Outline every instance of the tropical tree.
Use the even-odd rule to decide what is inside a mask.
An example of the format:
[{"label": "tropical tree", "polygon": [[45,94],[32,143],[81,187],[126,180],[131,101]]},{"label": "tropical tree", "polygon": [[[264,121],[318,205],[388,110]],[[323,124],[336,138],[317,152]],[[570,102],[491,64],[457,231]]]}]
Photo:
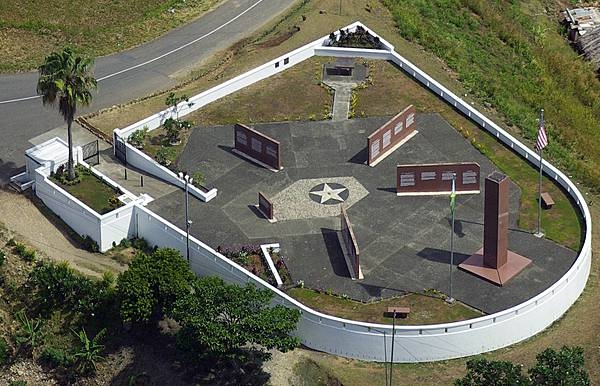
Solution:
[{"label": "tropical tree", "polygon": [[97,84],[91,73],[92,59],[77,56],[70,48],[65,48],[61,51],[52,53],[46,57],[44,63],[38,68],[39,76],[37,87],[37,93],[41,95],[43,104],[55,106],[57,103],[59,111],[67,124],[68,138],[68,178],[72,180],[76,177],[73,166],[72,133],[71,128],[78,105],[86,106],[90,104],[92,97],[91,91],[95,89]]},{"label": "tropical tree", "polygon": [[259,346],[268,349],[277,349],[284,352],[296,348],[299,343],[298,338],[290,335],[295,329],[300,315],[299,311],[279,305],[271,307],[270,303],[274,293],[265,289],[261,290],[250,283],[243,286],[227,284],[219,277],[203,277],[194,279],[191,291],[178,298],[173,309],[172,316],[182,327],[177,336],[178,346],[191,362],[206,359],[217,361],[228,358],[242,364],[248,355],[249,347],[255,349]]},{"label": "tropical tree", "polygon": [[171,307],[177,299],[190,291],[190,283],[194,280],[195,276],[177,250],[166,248],[161,248],[148,255],[140,252],[129,266],[128,270],[119,275],[117,282],[117,291],[120,301],[120,315],[124,322],[146,323],[160,320],[165,314],[169,315]]},{"label": "tropical tree", "polygon": [[521,366],[512,363],[508,361],[490,361],[484,358],[478,358],[467,361],[467,374],[463,378],[455,380],[455,386],[501,386],[530,385],[529,380],[522,372]]},{"label": "tropical tree", "polygon": [[563,346],[558,352],[551,348],[547,348],[536,356],[537,361],[534,367],[530,368],[528,372],[532,381],[532,385],[554,385],[561,385],[584,386],[590,385],[590,380],[587,372],[584,367],[584,349],[578,346],[573,347]]}]

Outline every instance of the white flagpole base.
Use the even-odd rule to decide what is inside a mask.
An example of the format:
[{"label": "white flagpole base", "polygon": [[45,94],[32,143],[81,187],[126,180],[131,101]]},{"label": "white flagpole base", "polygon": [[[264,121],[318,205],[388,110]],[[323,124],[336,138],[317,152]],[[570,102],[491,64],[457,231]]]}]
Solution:
[{"label": "white flagpole base", "polygon": [[538,238],[542,238],[546,235],[543,232],[539,231],[537,233],[536,231],[533,235]]}]

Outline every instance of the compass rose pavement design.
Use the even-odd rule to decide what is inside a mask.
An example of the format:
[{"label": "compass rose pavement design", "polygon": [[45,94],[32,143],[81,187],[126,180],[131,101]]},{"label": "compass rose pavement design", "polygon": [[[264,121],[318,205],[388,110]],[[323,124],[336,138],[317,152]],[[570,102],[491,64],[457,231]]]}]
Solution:
[{"label": "compass rose pavement design", "polygon": [[345,201],[349,196],[349,190],[344,186],[338,183],[331,183],[323,183],[318,185],[311,189],[309,193],[312,200],[321,204],[330,205],[339,204]]},{"label": "compass rose pavement design", "polygon": [[274,206],[278,221],[287,220],[317,218],[339,216],[340,211],[339,204],[343,204],[347,209],[368,195],[369,193],[361,183],[353,177],[349,176],[347,177],[336,177],[312,179],[302,179],[293,183],[275,195],[271,200]]}]

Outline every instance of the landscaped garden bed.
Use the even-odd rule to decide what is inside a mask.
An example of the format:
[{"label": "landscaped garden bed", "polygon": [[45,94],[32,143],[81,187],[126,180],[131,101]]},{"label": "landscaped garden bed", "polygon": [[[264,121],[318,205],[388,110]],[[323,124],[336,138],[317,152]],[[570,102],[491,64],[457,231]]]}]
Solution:
[{"label": "landscaped garden bed", "polygon": [[[274,276],[271,272],[260,247],[260,245],[253,244],[249,244],[238,247],[234,246],[230,247],[218,247],[216,250],[229,259],[242,266],[250,272],[276,287],[277,283]],[[291,284],[291,277],[288,271],[282,256],[278,250],[270,248],[269,253],[277,270],[285,286]]]},{"label": "landscaped garden bed", "polygon": [[71,181],[67,179],[68,173],[66,168],[62,166],[58,168],[57,172],[52,174],[50,178],[52,182],[56,184],[73,196],[77,198],[99,214],[101,215],[109,212],[124,205],[118,198],[122,193],[120,190],[110,185],[97,176],[89,169],[79,165],[76,168],[76,178]]}]

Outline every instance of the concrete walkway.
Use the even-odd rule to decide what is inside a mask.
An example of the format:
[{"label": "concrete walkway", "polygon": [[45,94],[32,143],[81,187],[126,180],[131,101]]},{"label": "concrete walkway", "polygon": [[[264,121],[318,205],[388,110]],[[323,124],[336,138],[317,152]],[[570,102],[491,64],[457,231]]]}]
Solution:
[{"label": "concrete walkway", "polygon": [[[98,170],[129,191],[137,195],[145,193],[155,199],[159,198],[178,190],[178,188],[144,172],[135,168],[127,167],[114,157],[112,153],[112,147],[101,152],[100,159],[100,164],[93,167]],[[125,177],[125,170],[127,170],[127,180]]]},{"label": "concrete walkway", "polygon": [[342,121],[348,119],[352,91],[358,84],[353,82],[329,81],[324,81],[325,84],[335,90],[332,117],[332,121]]}]

